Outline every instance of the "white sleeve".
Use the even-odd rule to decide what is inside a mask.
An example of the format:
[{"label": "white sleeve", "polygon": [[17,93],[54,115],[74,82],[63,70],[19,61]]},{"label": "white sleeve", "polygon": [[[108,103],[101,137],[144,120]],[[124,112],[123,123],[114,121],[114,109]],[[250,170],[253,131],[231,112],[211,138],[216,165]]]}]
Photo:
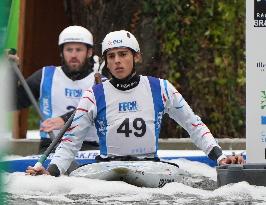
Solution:
[{"label": "white sleeve", "polygon": [[164,95],[164,99],[166,99],[165,106],[165,112],[188,132],[193,143],[202,150],[208,155],[214,146],[221,147],[217,143],[207,126],[202,122],[200,117],[195,114],[180,93],[176,90],[172,84],[165,80],[161,80],[161,86],[163,87],[162,91],[162,95]]},{"label": "white sleeve", "polygon": [[84,140],[87,135],[88,131],[94,124],[94,119],[96,115],[96,103],[94,95],[92,89],[85,91],[82,97],[76,110],[75,116],[71,125],[67,132],[65,133],[61,142],[57,148],[53,157],[50,164],[56,164],[61,174],[65,173],[69,167],[72,161],[74,160],[77,153],[80,149]]}]

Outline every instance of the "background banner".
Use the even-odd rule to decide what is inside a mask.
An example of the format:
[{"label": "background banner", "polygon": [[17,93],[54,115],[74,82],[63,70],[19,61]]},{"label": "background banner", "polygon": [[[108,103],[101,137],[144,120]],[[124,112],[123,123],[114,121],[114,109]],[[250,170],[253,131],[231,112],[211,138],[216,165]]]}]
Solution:
[{"label": "background banner", "polygon": [[266,163],[266,0],[246,0],[246,138],[247,160],[248,163]]}]

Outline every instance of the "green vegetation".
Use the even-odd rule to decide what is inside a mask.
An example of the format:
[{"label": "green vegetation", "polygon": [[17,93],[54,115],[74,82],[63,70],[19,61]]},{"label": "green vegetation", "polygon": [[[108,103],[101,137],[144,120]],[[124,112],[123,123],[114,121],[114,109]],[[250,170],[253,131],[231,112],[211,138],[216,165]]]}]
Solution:
[{"label": "green vegetation", "polygon": [[215,137],[244,137],[245,119],[245,1],[241,0],[227,0],[223,1],[213,0],[166,0],[162,1],[156,0],[147,0],[143,2],[143,8],[145,15],[153,17],[157,35],[160,43],[162,55],[166,58],[163,62],[168,62],[169,69],[167,74],[169,79],[180,91],[191,106],[201,117],[211,130]]},{"label": "green vegetation", "polygon": [[28,130],[37,130],[39,129],[40,121],[40,117],[38,115],[37,110],[36,112],[34,108],[32,105],[29,109],[28,125]]}]

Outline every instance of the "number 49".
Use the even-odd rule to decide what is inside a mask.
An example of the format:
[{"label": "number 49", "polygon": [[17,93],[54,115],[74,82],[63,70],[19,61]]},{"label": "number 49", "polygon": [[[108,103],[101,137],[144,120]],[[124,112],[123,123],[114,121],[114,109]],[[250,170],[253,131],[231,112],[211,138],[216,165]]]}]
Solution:
[{"label": "number 49", "polygon": [[125,135],[125,137],[129,137],[131,132],[137,137],[141,137],[145,135],[146,131],[146,125],[145,121],[141,118],[138,118],[134,119],[132,125],[135,130],[132,130],[130,127],[130,125],[129,118],[126,118],[117,129],[117,133],[124,133]]}]

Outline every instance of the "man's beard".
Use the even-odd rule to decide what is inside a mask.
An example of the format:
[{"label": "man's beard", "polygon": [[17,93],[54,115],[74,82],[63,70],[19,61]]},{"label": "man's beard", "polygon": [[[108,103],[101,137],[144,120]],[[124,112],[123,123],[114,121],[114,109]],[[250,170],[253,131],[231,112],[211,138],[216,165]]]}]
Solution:
[{"label": "man's beard", "polygon": [[73,71],[73,67],[72,69],[65,61],[63,57],[62,59],[62,69],[65,74],[71,79],[74,80],[81,79],[86,76],[93,71],[93,63],[92,58],[86,58],[86,59],[83,64],[78,67],[76,67]]},{"label": "man's beard", "polygon": [[88,65],[88,60],[86,57],[86,59],[83,63],[78,65],[79,66],[72,66],[72,65],[68,63],[63,59],[63,63],[62,64],[66,69],[69,73],[79,73],[84,71],[84,69],[85,71]]},{"label": "man's beard", "polygon": [[90,58],[86,58],[84,62],[83,63],[76,67],[76,66],[74,67],[70,65],[66,62],[64,58],[62,58],[62,65],[65,69],[66,72],[67,70],[67,73],[75,74],[76,73],[81,73],[87,70],[87,69],[92,67],[93,66],[93,62],[91,62],[91,56]]}]

